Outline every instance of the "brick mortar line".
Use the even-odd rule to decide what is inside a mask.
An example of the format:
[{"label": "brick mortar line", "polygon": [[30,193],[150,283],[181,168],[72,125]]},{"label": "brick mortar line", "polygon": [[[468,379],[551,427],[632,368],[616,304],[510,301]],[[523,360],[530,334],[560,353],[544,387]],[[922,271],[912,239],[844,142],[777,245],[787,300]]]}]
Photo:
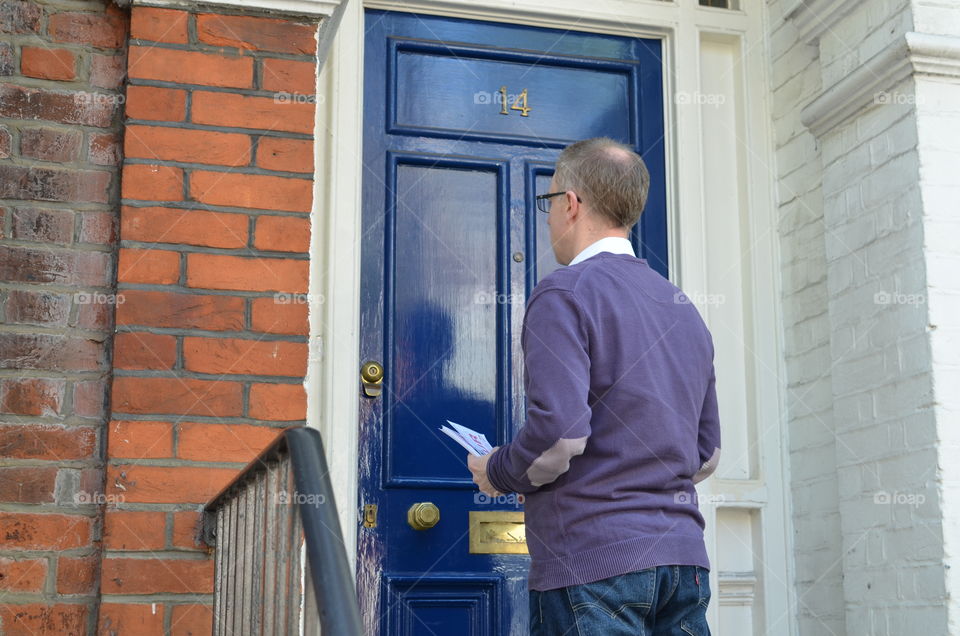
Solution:
[{"label": "brick mortar line", "polygon": [[251,406],[250,408],[251,401],[250,397],[252,384],[244,384],[241,388],[241,417],[250,418],[250,414]]},{"label": "brick mortar line", "polygon": [[117,504],[110,504],[105,509],[106,513],[125,512],[156,512],[160,513],[171,512],[200,512],[206,502],[202,503],[159,503],[137,502],[125,502]]},{"label": "brick mortar line", "polygon": [[259,90],[263,90],[263,75],[264,65],[262,61],[255,58],[252,70],[252,84],[254,89]]},{"label": "brick mortar line", "polygon": [[247,245],[234,248],[228,248],[196,245],[181,243],[151,242],[123,239],[118,242],[118,248],[158,251],[168,251],[186,254],[206,254],[263,258],[279,258],[293,260],[304,260],[309,261],[309,252],[294,252],[274,250],[265,250]]},{"label": "brick mortar line", "polygon": [[[309,218],[312,213],[311,211],[301,211],[286,209],[246,208],[227,206],[218,206],[200,203],[187,207],[192,202],[186,198],[172,201],[156,200],[146,200],[123,198],[119,201],[121,207],[136,207],[140,208],[157,207],[230,213],[254,215],[293,216],[304,218]],[[189,179],[183,180],[185,186],[189,185]]]},{"label": "brick mortar line", "polygon": [[125,422],[168,424],[172,426],[180,424],[210,424],[228,426],[253,426],[260,428],[279,431],[286,428],[302,426],[306,425],[306,420],[259,420],[250,418],[246,416],[227,416],[221,417],[205,415],[201,416],[170,414],[131,414],[117,413],[110,421],[114,423]]},{"label": "brick mortar line", "polygon": [[[259,166],[261,158],[260,155],[260,136],[256,135],[249,135],[250,147],[250,158],[249,165],[254,166]],[[286,173],[291,171],[282,171]],[[268,161],[269,157],[267,157]]]},{"label": "brick mortar line", "polygon": [[[17,422],[0,421],[0,425],[14,427],[27,427],[36,426],[51,427],[70,431],[76,429],[93,429],[97,431],[103,428],[103,423],[100,419],[89,418],[77,421],[76,416],[68,416],[64,419],[56,420],[48,419],[55,416],[33,416],[29,415],[0,413],[0,420],[9,415],[13,415],[17,417]],[[67,460],[52,458],[46,461],[65,462],[81,462],[100,461],[99,459]]]},{"label": "brick mortar line", "polygon": [[[73,295],[77,293],[85,293],[89,290],[99,293],[103,289],[115,290],[113,285],[102,286],[90,285],[63,285],[55,283],[39,283],[8,281],[0,282],[0,292],[20,291],[41,292],[56,294]],[[68,325],[62,328],[76,329],[93,333],[101,333],[109,330],[109,328],[101,330],[78,327],[71,327]],[[79,250],[87,252],[93,252],[96,250]]]},{"label": "brick mortar line", "polygon": [[[69,605],[88,606],[92,603],[95,604],[99,596],[97,592],[83,595],[66,594],[44,590],[39,592],[5,591],[0,597],[4,605],[25,604],[35,604],[39,602],[49,607],[56,605]],[[48,570],[48,577],[55,571],[51,566]],[[16,621],[12,621],[13,625],[16,626]]]},{"label": "brick mortar line", "polygon": [[268,60],[287,60],[295,62],[317,62],[317,53],[287,53],[283,51],[273,51],[269,49],[247,49],[237,46],[211,44],[202,40],[194,34],[188,34],[189,41],[185,44],[181,42],[164,42],[133,37],[127,38],[127,47],[139,46],[148,49],[157,49],[175,51],[185,51],[193,53],[206,53],[231,60],[240,59],[250,59],[255,61]]},{"label": "brick mortar line", "polygon": [[[253,310],[254,302],[251,300],[244,300],[243,321],[243,332],[255,332],[253,325]],[[254,223],[252,218],[250,221],[249,235],[250,237],[248,242],[252,244],[253,240],[253,229]],[[294,335],[308,338],[308,334],[286,334],[289,335]],[[275,304],[277,304],[276,294],[273,298]],[[271,326],[272,327],[277,323],[272,323]],[[309,329],[309,325],[307,325],[308,331]]]},{"label": "brick mortar line", "polygon": [[[24,239],[13,239],[7,238],[0,241],[0,246],[36,248],[45,251],[49,251],[49,248],[60,248],[67,251],[90,253],[104,253],[112,255],[114,251],[110,245],[99,243],[87,243],[40,241],[31,241]],[[3,281],[0,286],[9,285],[11,281]]]},{"label": "brick mortar line", "polygon": [[[156,292],[198,296],[218,296],[249,299],[269,298],[278,294],[302,296],[307,296],[308,292],[284,292],[278,291],[252,292],[241,290],[229,290],[194,288],[176,285],[165,286],[139,283],[128,283],[120,282],[116,291],[119,293],[125,291],[135,291]],[[121,323],[116,325],[117,328],[122,327],[137,326],[136,323]],[[237,331],[229,329],[209,330],[214,332],[229,331]],[[275,333],[273,332],[259,332],[250,331],[254,333]],[[302,334],[289,334],[293,335],[304,335]],[[168,327],[156,327],[160,328],[170,328]],[[99,331],[95,333],[104,333]]]},{"label": "brick mortar line", "polygon": [[[185,339],[184,337],[175,337],[174,364],[174,368],[181,370],[186,368],[185,355],[184,351]],[[176,448],[176,442],[179,440],[173,439],[173,448]],[[141,336],[136,336],[138,341],[142,341]],[[116,373],[116,367],[114,372]]]},{"label": "brick mortar line", "polygon": [[85,340],[93,340],[102,344],[101,337],[105,339],[111,335],[111,330],[90,330],[77,327],[61,326],[49,326],[24,323],[8,323],[0,325],[0,334],[30,335],[45,336],[57,336],[72,337]]},{"label": "brick mortar line", "polygon": [[[107,377],[104,369],[64,372],[56,370],[36,369],[2,369],[0,373],[0,379],[58,379],[85,381],[96,380],[103,380]],[[88,418],[84,421],[91,421],[102,416],[88,416],[68,415],[72,418]],[[24,417],[33,417],[11,413],[1,414],[19,418]],[[62,375],[69,372],[69,376]]]},{"label": "brick mortar line", "polygon": [[[211,373],[204,373],[180,369],[166,370],[139,370],[115,369],[114,378],[172,379],[187,379],[208,381],[220,383],[230,383],[251,382],[261,384],[283,384],[298,385],[302,384],[304,375],[296,376],[285,375],[271,376],[247,374],[234,374],[221,372]],[[292,343],[296,344],[307,344],[305,343]],[[117,410],[115,414],[121,413]]]},{"label": "brick mortar line", "polygon": [[187,43],[161,42],[132,37],[128,39],[128,47],[141,47],[149,49],[172,50],[210,54],[227,59],[250,59],[256,61],[271,59],[294,61],[312,62],[316,63],[317,57],[315,53],[288,53],[263,49],[256,49],[252,50],[239,47],[225,45],[219,46],[199,40]]},{"label": "brick mortar line", "polygon": [[[12,468],[17,467],[26,467],[47,468],[52,467],[63,468],[80,469],[95,468],[101,464],[101,460],[95,457],[81,460],[53,459],[44,460],[42,459],[23,459],[11,457],[5,457],[0,462],[0,467]],[[21,423],[14,426],[23,426]]]},{"label": "brick mortar line", "polygon": [[130,605],[150,605],[154,603],[161,604],[171,607],[193,605],[212,605],[213,594],[185,593],[181,595],[173,593],[165,592],[163,593],[153,593],[141,595],[100,593],[101,603],[106,603]]},{"label": "brick mortar line", "polygon": [[[87,505],[85,510],[83,506],[75,505],[59,504],[55,502],[36,504],[27,504],[12,502],[0,502],[0,513],[24,514],[39,515],[54,514],[87,518],[95,520],[98,518],[98,505]],[[90,545],[70,549],[79,551],[92,549]]]},{"label": "brick mortar line", "polygon": [[145,560],[161,558],[168,560],[197,561],[204,561],[208,560],[205,550],[201,548],[193,548],[193,549],[178,547],[170,548],[146,550],[127,550],[105,549],[103,553],[105,557],[116,558],[145,559]]},{"label": "brick mortar line", "polygon": [[269,332],[260,332],[252,330],[236,331],[213,331],[194,328],[184,329],[173,327],[139,327],[135,325],[120,325],[114,333],[119,334],[134,333],[138,334],[149,333],[153,335],[165,335],[179,337],[213,338],[251,340],[266,342],[280,341],[285,342],[309,343],[309,336],[301,334],[280,334]]},{"label": "brick mortar line", "polygon": [[[126,207],[142,209],[156,207],[178,210],[191,211],[202,211],[253,216],[274,216],[305,219],[310,217],[311,212],[304,212],[258,208],[245,208],[229,206],[220,206],[191,201],[157,201],[134,199],[122,199],[120,205]],[[124,217],[122,210],[118,218]]]},{"label": "brick mortar line", "polygon": [[173,425],[186,423],[193,424],[245,425],[255,426],[260,428],[281,430],[286,428],[305,424],[306,420],[269,420],[255,419],[245,416],[227,416],[221,417],[205,415],[192,416],[188,415],[166,414],[130,414],[116,413],[117,417],[112,418],[113,422],[121,421],[169,424]]},{"label": "brick mortar line", "polygon": [[[292,90],[277,90],[248,87],[230,87],[188,83],[135,77],[129,77],[126,86],[141,86],[183,90],[190,93],[203,92],[216,93],[270,99],[275,99],[278,95],[291,94],[303,95]],[[318,91],[314,90],[310,94],[317,100]]]},{"label": "brick mortar line", "polygon": [[[127,118],[125,127],[132,126],[147,126],[155,128],[172,128],[178,130],[188,130],[208,132],[230,133],[241,134],[258,137],[267,137],[273,139],[286,139],[300,141],[313,141],[316,137],[311,133],[299,133],[274,129],[252,128],[247,128],[231,126],[221,126],[213,124],[202,124],[190,121],[176,121],[152,120]],[[296,173],[298,174],[313,174],[311,173]]]},{"label": "brick mortar line", "polygon": [[313,173],[296,173],[284,171],[275,171],[249,165],[233,166],[222,164],[202,164],[172,160],[156,159],[136,157],[124,157],[124,165],[152,165],[181,168],[187,171],[201,170],[211,172],[217,172],[233,174],[281,177],[313,182]]},{"label": "brick mortar line", "polygon": [[[175,244],[145,243],[143,249],[148,250],[181,252],[187,254],[229,256],[244,259],[258,259],[268,261],[284,261],[309,262],[309,254],[296,252],[286,253],[263,252],[254,254],[250,254],[251,249],[247,247],[233,248],[204,248],[200,246],[183,246],[183,249],[162,249],[149,246],[171,245]],[[151,285],[147,283],[137,283],[120,280],[117,284],[130,285]],[[296,293],[279,290],[269,290],[265,292],[245,292],[249,293],[287,293],[291,294]],[[175,287],[175,285],[158,285],[162,287]],[[235,290],[241,293],[245,290]],[[212,251],[214,250],[227,250],[225,251]]]},{"label": "brick mortar line", "polygon": [[276,290],[260,291],[233,290],[215,289],[174,285],[160,285],[141,283],[129,283],[121,281],[118,285],[117,292],[128,291],[146,291],[205,296],[222,296],[240,298],[270,298],[278,294],[302,296],[307,296],[309,292],[292,292]]},{"label": "brick mortar line", "polygon": [[[226,289],[219,289],[173,285],[161,285],[142,283],[131,283],[120,281],[118,285],[117,291],[150,291],[207,296],[229,296],[241,298],[268,298],[278,294],[302,296],[307,296],[309,292],[296,292],[277,290],[253,291]],[[273,260],[284,260],[300,262],[306,262],[307,259],[278,258]],[[242,259],[241,255],[228,255],[224,256],[235,256]]]},{"label": "brick mortar line", "polygon": [[[60,211],[72,211],[79,215],[94,213],[113,213],[116,209],[115,205],[88,202],[50,201],[32,199],[28,200],[7,198],[8,199],[0,199],[0,204],[10,207],[27,207],[45,209]],[[5,243],[12,241],[8,238],[4,238],[0,242]],[[108,244],[94,243],[92,245],[106,245]],[[95,206],[89,208],[83,206]],[[298,213],[302,215],[307,213]]]},{"label": "brick mortar line", "polygon": [[96,556],[100,552],[95,548],[77,548],[66,550],[59,550],[56,548],[48,549],[10,550],[0,550],[0,556],[5,558],[18,557],[25,559],[34,559],[61,555],[72,558]]},{"label": "brick mortar line", "polygon": [[[110,171],[119,172],[120,168],[120,164],[107,166],[93,162],[87,159],[73,159],[69,161],[38,159],[34,157],[22,155],[18,153],[16,156],[12,155],[8,157],[4,165],[11,166],[44,169],[53,169],[62,168],[63,171],[68,171],[75,172],[80,170],[102,172]],[[85,145],[81,143],[81,149],[89,149],[89,143]]]},{"label": "brick mortar line", "polygon": [[244,468],[249,462],[215,462],[195,460],[174,457],[166,458],[118,458],[109,458],[106,465],[112,467],[121,467],[125,466],[175,468],[220,469],[239,470]]},{"label": "brick mortar line", "polygon": [[[86,163],[79,166],[68,162],[58,162],[39,160],[29,157],[24,157],[18,153],[8,157],[0,167],[11,167],[48,170],[60,173],[75,173],[79,171],[105,173],[115,176],[119,173],[119,165],[115,166],[105,166],[100,164]],[[58,169],[57,166],[66,166],[66,168]],[[42,200],[33,199],[34,202],[42,202]]]}]

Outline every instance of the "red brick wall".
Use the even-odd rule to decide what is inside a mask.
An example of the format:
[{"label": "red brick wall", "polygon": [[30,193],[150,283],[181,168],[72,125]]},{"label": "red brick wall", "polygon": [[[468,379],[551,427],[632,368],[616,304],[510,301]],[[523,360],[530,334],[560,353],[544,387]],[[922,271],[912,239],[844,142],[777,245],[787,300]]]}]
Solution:
[{"label": "red brick wall", "polygon": [[[303,423],[306,412],[302,383],[307,363],[307,306],[298,295],[307,292],[309,224],[312,194],[316,24],[266,17],[198,13],[134,6],[131,17],[118,278],[117,333],[114,348],[113,411],[108,433],[106,493],[113,498],[105,513],[101,631],[125,633],[209,633],[213,564],[197,538],[199,508],[285,427]],[[312,99],[287,99],[289,93]]]},{"label": "red brick wall", "polygon": [[31,2],[0,0],[0,324],[0,633],[91,633],[96,624],[100,553],[100,497],[103,492],[103,459],[110,365],[119,180],[122,84],[125,65],[128,16],[103,0]]},{"label": "red brick wall", "polygon": [[[2,306],[0,392],[0,633],[209,634],[213,566],[197,535],[198,509],[275,436],[278,428],[304,423],[308,326],[305,303],[312,182],[316,23],[251,15],[218,15],[136,6],[127,15],[101,0],[34,3],[0,0],[0,30],[14,35],[0,49],[0,93],[0,257]],[[92,88],[106,96],[77,102],[72,94]]]}]

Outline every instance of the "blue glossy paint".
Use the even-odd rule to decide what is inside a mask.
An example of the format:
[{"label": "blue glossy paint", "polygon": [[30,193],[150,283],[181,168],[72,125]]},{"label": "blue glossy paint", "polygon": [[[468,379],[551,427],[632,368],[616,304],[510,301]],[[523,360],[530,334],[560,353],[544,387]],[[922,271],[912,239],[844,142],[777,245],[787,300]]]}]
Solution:
[{"label": "blue glossy paint", "polygon": [[[546,217],[535,209],[534,196],[547,190],[556,157],[564,146],[585,137],[606,135],[632,145],[645,156],[652,175],[651,199],[633,238],[640,254],[666,275],[666,222],[663,174],[663,133],[660,42],[392,12],[370,11],[366,13],[362,271],[361,276],[361,360],[379,360],[385,367],[384,390],[378,399],[360,398],[360,504],[378,505],[378,526],[358,529],[358,585],[368,634],[523,634],[527,630],[526,556],[469,554],[468,515],[469,510],[522,510],[516,499],[491,503],[477,493],[465,464],[466,453],[436,430],[447,418],[481,431],[496,445],[510,439],[524,419],[520,333],[525,300],[538,279],[557,267],[548,239]],[[415,531],[406,523],[409,506],[427,500],[440,507],[441,521],[431,530]],[[529,117],[513,109],[502,115],[498,92],[506,84],[509,97],[528,90]]]}]

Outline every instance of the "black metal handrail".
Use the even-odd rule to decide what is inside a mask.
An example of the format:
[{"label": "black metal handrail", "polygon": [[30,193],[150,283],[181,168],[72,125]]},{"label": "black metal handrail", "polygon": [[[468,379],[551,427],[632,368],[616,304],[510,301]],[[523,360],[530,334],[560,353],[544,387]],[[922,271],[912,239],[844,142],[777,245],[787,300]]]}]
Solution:
[{"label": "black metal handrail", "polygon": [[[304,614],[304,623],[311,623],[318,618],[323,634],[362,635],[360,615],[354,583],[348,563],[321,436],[317,430],[301,427],[285,430],[226,487],[204,507],[204,539],[215,548],[214,634],[290,633],[295,625],[299,632],[300,559],[301,539],[305,542],[309,575]],[[310,616],[311,601],[315,602],[316,616]]]}]

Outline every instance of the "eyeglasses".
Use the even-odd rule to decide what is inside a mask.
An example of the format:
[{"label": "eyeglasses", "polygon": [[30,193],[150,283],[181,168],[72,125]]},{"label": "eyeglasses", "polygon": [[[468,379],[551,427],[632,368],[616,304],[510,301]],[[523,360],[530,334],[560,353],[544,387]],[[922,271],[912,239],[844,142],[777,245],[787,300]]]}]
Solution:
[{"label": "eyeglasses", "polygon": [[[549,199],[553,197],[565,194],[566,190],[561,192],[548,193],[536,196],[536,205],[538,210],[545,213],[549,213],[550,207]],[[582,204],[582,200],[577,194],[577,201]]]}]

